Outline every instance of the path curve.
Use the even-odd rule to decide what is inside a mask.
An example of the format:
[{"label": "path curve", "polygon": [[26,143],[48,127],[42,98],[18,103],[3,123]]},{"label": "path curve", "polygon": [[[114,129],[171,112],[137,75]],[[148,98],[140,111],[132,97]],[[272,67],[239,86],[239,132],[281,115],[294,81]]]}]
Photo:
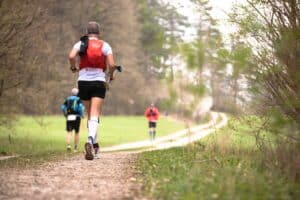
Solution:
[{"label": "path curve", "polygon": [[153,143],[148,140],[146,140],[118,145],[102,148],[100,152],[105,152],[120,151],[129,150],[142,149],[138,152],[144,151],[164,149],[179,146],[183,146],[196,141],[200,139],[222,127],[226,125],[228,120],[227,116],[223,113],[215,112],[211,112],[211,119],[208,123],[181,130],[169,135],[157,138]]},{"label": "path curve", "polygon": [[150,150],[154,150],[165,149],[173,147],[185,146],[186,145],[194,142],[197,141],[211,133],[215,132],[218,129],[226,125],[228,121],[228,119],[226,115],[222,113],[219,114],[219,115],[221,119],[220,120],[218,123],[217,120],[219,118],[213,118],[212,123],[208,123],[212,125],[208,127],[199,127],[191,128],[185,136],[183,137],[178,138],[174,140],[161,143],[156,143],[154,144],[152,149]]}]

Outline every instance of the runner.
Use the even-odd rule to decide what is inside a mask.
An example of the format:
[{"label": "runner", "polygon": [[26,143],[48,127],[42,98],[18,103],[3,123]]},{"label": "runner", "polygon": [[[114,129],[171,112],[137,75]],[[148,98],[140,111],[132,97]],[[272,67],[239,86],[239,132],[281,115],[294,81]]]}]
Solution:
[{"label": "runner", "polygon": [[73,88],[71,91],[72,95],[66,98],[66,99],[62,105],[61,104],[61,109],[64,114],[66,118],[66,124],[67,136],[66,140],[67,144],[67,150],[71,152],[71,144],[70,146],[72,135],[72,131],[74,130],[75,131],[74,142],[74,152],[77,152],[78,148],[80,127],[81,117],[83,117],[84,109],[84,107],[79,97],[77,97],[78,92],[78,88]]},{"label": "runner", "polygon": [[[116,67],[114,60],[111,46],[106,42],[99,39],[100,27],[97,22],[89,22],[87,26],[87,36],[82,37],[73,47],[69,55],[69,59],[71,67],[70,68],[74,73],[79,71],[78,83],[79,91],[78,95],[83,101],[88,114],[88,139],[85,145],[85,152],[86,150],[85,158],[89,161],[94,159],[93,149],[96,159],[100,148],[97,140],[98,129],[103,101],[105,97],[106,89],[106,81],[105,72],[108,65],[109,69],[109,79],[114,80],[114,71]],[[79,68],[77,67],[76,56],[80,56]]]},{"label": "runner", "polygon": [[159,117],[159,112],[157,108],[155,107],[153,103],[150,105],[151,106],[147,108],[145,112],[145,115],[148,120],[149,131],[150,141],[154,141],[155,140],[156,132],[156,124]]}]

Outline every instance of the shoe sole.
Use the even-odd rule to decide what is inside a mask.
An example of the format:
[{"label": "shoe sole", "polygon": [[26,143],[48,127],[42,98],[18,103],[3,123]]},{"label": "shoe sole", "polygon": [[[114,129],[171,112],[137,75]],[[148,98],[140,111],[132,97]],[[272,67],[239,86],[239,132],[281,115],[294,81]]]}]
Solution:
[{"label": "shoe sole", "polygon": [[87,160],[93,160],[94,158],[92,151],[92,145],[90,143],[86,143],[85,146],[85,153],[86,151],[85,158]]}]

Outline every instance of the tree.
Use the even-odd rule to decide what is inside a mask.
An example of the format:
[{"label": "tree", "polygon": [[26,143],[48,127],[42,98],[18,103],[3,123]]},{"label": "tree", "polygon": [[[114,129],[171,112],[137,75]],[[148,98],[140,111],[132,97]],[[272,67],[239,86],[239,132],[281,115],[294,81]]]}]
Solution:
[{"label": "tree", "polygon": [[251,68],[252,75],[251,80],[255,89],[261,96],[265,96],[265,107],[271,107],[277,109],[289,118],[300,124],[300,72],[299,68],[300,58],[300,50],[299,46],[300,38],[300,5],[299,0],[248,0],[246,5],[236,8],[231,17],[232,22],[238,25],[240,35],[243,36],[254,49],[254,63],[257,63],[256,66]]},{"label": "tree", "polygon": [[[33,76],[35,67],[31,65],[35,62],[24,57],[29,47],[28,41],[32,36],[29,32],[38,30],[39,24],[37,23],[33,25],[41,15],[42,10],[35,6],[36,1],[29,2],[24,0],[24,4],[20,7],[15,7],[16,1],[0,1],[0,34],[1,38],[0,45],[0,113],[0,125],[7,123],[6,118],[7,116],[20,110],[21,99],[19,97],[21,85],[26,84],[28,78]],[[26,63],[29,67],[25,67]]]},{"label": "tree", "polygon": [[[144,0],[138,2],[140,13],[140,22],[142,26],[141,42],[143,46],[144,52],[148,61],[147,66],[148,70],[155,72],[159,74],[163,77],[170,76],[170,80],[172,81],[174,77],[174,64],[172,61],[175,55],[179,50],[178,44],[180,43],[183,30],[183,28],[188,25],[185,23],[186,17],[178,13],[177,9],[171,4],[165,4],[157,0]],[[171,60],[170,64],[167,63]]]},{"label": "tree", "polygon": [[191,73],[195,73],[195,78],[192,88],[198,88],[198,93],[196,89],[191,90],[194,95],[200,97],[209,92],[212,96],[214,101],[214,109],[229,111],[228,104],[223,102],[230,96],[229,93],[226,82],[226,71],[225,73],[226,66],[229,62],[229,51],[225,49],[221,33],[216,27],[217,21],[211,16],[210,12],[212,8],[211,7],[208,0],[193,0],[197,12],[198,22],[196,25],[197,33],[195,40],[187,44],[183,44],[181,48],[183,57],[184,58]]}]

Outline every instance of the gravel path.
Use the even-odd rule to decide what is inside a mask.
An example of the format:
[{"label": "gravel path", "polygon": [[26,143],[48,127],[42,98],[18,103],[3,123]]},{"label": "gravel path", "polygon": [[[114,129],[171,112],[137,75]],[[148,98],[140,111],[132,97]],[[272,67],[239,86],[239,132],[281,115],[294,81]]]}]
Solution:
[{"label": "gravel path", "polygon": [[35,169],[25,170],[8,169],[0,171],[0,199],[87,199],[143,199],[137,191],[140,191],[140,187],[134,177],[134,168],[132,168],[137,157],[137,154],[133,153],[124,152],[122,153],[105,153],[101,154],[100,158],[92,161],[86,161],[82,155],[68,158],[67,160],[47,163]]}]

